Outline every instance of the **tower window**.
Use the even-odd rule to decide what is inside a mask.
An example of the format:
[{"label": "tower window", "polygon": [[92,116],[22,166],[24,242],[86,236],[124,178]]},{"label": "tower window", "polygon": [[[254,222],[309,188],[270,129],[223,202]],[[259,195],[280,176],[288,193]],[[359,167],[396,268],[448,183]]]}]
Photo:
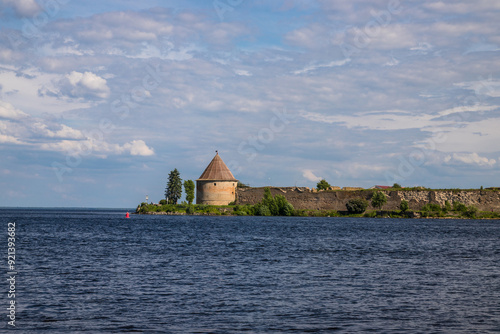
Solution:
[{"label": "tower window", "polygon": [[216,186],[216,183],[214,183],[214,186]]}]

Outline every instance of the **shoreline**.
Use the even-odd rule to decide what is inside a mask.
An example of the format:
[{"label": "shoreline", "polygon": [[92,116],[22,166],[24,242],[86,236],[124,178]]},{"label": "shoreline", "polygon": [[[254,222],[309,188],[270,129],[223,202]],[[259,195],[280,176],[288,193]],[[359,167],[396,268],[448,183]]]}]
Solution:
[{"label": "shoreline", "polygon": [[[318,216],[313,215],[301,216],[265,216],[251,215],[247,215],[243,217],[278,217],[301,218],[357,218],[370,219],[368,218],[377,219],[423,219],[421,220],[427,219],[431,220],[433,219],[437,220],[441,219],[443,220],[447,219],[454,220],[500,220],[500,218],[482,217],[471,218],[465,217],[455,216],[433,217],[428,217],[416,216],[412,217],[404,216],[398,216],[394,217],[386,216],[376,216],[352,215]],[[169,216],[210,216],[233,217],[240,217],[241,215],[230,213],[223,214],[211,213],[204,213],[196,212],[192,214],[188,214],[184,212],[152,212],[140,213],[134,212],[133,215],[146,215]]]}]

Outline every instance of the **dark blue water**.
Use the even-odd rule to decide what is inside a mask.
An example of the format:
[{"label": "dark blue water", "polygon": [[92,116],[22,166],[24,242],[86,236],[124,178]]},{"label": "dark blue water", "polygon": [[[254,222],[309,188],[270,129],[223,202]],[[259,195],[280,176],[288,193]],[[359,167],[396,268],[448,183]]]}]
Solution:
[{"label": "dark blue water", "polygon": [[[8,221],[16,221],[16,267],[19,272],[16,281],[16,328],[23,333],[96,333],[135,332],[154,333],[352,333],[361,332],[384,333],[500,333],[500,221],[306,218],[144,216],[132,215],[131,219],[124,219],[125,211],[53,210],[4,210],[0,211],[0,229],[4,229],[0,252],[7,254],[6,235]],[[1,323],[0,329],[7,329],[7,295],[2,292]],[[6,275],[8,265],[4,262],[0,268]],[[5,282],[1,290],[7,291],[9,282]]]}]

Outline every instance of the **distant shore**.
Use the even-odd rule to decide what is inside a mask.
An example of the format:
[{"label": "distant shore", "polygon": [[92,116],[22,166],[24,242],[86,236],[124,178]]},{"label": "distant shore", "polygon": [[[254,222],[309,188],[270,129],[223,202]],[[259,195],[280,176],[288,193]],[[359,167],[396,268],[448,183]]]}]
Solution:
[{"label": "distant shore", "polygon": [[[472,214],[466,212],[455,212],[453,211],[445,213],[442,211],[414,211],[410,210],[405,212],[396,210],[392,211],[376,210],[369,210],[360,214],[350,214],[346,211],[324,210],[305,210],[295,210],[293,214],[289,215],[291,217],[330,217],[363,218],[384,218],[427,219],[500,219],[500,214],[495,212],[485,212],[479,211]],[[164,205],[143,203],[137,207],[135,214],[159,215],[216,216],[270,216],[266,215],[250,214],[252,210],[252,205],[236,205],[218,206],[206,205],[170,204]]]}]

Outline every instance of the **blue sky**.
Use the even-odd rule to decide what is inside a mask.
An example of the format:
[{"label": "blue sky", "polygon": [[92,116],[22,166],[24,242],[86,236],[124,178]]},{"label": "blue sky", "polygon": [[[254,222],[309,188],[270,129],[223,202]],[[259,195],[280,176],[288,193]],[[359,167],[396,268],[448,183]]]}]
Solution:
[{"label": "blue sky", "polygon": [[280,0],[152,1],[0,0],[0,206],[133,207],[147,196],[154,201],[162,199],[168,172],[177,167],[183,179],[197,179],[217,151],[239,180],[252,186],[313,186],[323,177],[333,185],[369,187],[378,184],[418,185],[436,188],[470,188],[500,186],[500,3],[496,1],[386,1]]}]

